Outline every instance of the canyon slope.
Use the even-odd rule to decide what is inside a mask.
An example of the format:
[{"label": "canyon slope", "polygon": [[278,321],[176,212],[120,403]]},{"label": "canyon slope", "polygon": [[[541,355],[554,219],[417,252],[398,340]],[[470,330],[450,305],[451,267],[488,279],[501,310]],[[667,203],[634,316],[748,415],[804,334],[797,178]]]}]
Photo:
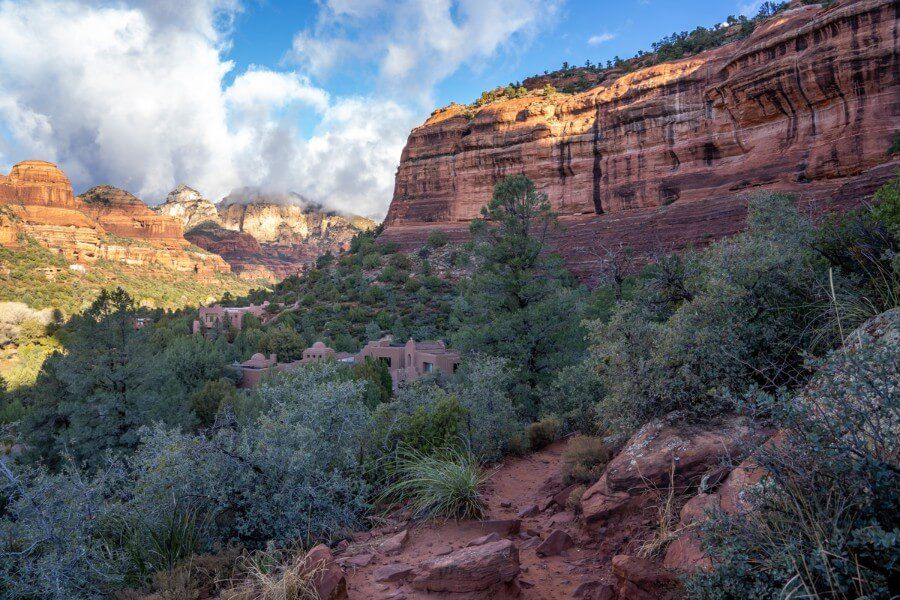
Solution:
[{"label": "canyon slope", "polygon": [[319,256],[327,252],[337,253],[348,246],[351,239],[360,231],[371,229],[376,225],[372,220],[353,215],[343,215],[330,211],[296,194],[266,194],[254,188],[242,188],[234,191],[217,205],[203,198],[194,190],[180,185],[158,209],[160,213],[181,219],[187,229],[186,238],[198,246],[223,257],[242,278],[275,280],[299,273]]},{"label": "canyon slope", "polygon": [[156,214],[137,198],[125,191],[109,186],[99,186],[78,197],[74,196],[71,184],[65,174],[53,164],[45,161],[29,160],[14,165],[8,175],[0,175],[0,207],[3,211],[0,239],[5,247],[14,248],[19,245],[21,236],[26,236],[83,268],[99,260],[118,261],[134,266],[161,267],[176,271],[193,273],[200,277],[229,272],[230,268],[219,256],[193,247],[183,236],[180,222]]},{"label": "canyon slope", "polygon": [[560,216],[561,228],[552,241],[578,276],[590,282],[602,262],[604,249],[623,245],[642,255],[702,244],[740,230],[749,197],[771,191],[789,192],[811,213],[853,208],[893,175],[900,161],[888,151],[900,126],[900,90],[897,85],[897,6],[888,0],[845,0],[826,6],[796,4],[760,24],[749,37],[694,56],[628,72],[579,94],[536,94],[492,102],[477,108],[455,105],[436,111],[423,125],[413,130],[403,152],[383,237],[408,250],[419,247],[431,229],[445,229],[456,240],[465,239],[468,225],[490,198],[494,183],[508,175],[523,173],[534,180]]}]

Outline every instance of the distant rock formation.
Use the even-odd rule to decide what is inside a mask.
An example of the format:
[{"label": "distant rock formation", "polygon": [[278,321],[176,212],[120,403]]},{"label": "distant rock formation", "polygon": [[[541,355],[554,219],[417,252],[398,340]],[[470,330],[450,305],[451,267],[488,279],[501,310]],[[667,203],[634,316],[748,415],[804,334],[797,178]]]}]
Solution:
[{"label": "distant rock formation", "polygon": [[159,214],[174,218],[181,221],[185,232],[207,221],[219,224],[219,216],[215,205],[194,189],[182,184],[178,186],[168,194],[165,203],[156,208]]},{"label": "distant rock formation", "polygon": [[185,186],[178,186],[157,210],[161,214],[179,218],[187,229],[185,237],[195,245],[222,256],[240,276],[249,279],[263,279],[274,280],[299,273],[323,253],[331,252],[335,253],[348,246],[351,239],[360,231],[371,229],[376,225],[372,220],[352,215],[346,216],[325,209],[320,205],[297,194],[269,194],[254,188],[242,188],[234,191],[217,205],[211,203],[194,190]]},{"label": "distant rock formation", "polygon": [[891,176],[900,161],[888,154],[900,115],[896,4],[888,0],[844,0],[828,5],[795,6],[760,24],[749,37],[698,55],[610,77],[588,91],[573,95],[539,95],[493,102],[476,109],[458,105],[437,111],[421,126],[413,130],[402,155],[383,237],[409,251],[421,245],[431,228],[443,228],[455,239],[465,238],[467,226],[491,197],[493,185],[506,175],[524,173],[550,198],[564,228],[553,241],[572,269],[587,281],[597,272],[599,248],[623,244],[643,254],[703,244],[741,228],[748,194],[773,190],[790,192],[814,211],[850,209]]},{"label": "distant rock formation", "polygon": [[180,271],[192,271],[201,276],[230,271],[229,265],[218,256],[192,248],[182,235],[180,222],[157,215],[138,199],[124,190],[107,186],[93,188],[80,197],[74,197],[70,181],[56,165],[44,161],[30,160],[15,164],[8,175],[0,175],[0,245],[17,248],[19,235],[25,234],[76,263],[92,262],[101,259],[124,262],[131,265],[156,265]]}]

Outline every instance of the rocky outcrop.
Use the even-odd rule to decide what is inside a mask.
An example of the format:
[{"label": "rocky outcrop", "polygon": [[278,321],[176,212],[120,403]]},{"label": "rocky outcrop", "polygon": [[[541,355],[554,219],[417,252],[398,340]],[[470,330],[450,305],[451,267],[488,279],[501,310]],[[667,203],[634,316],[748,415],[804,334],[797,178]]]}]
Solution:
[{"label": "rocky outcrop", "polygon": [[19,163],[12,168],[9,175],[0,175],[0,244],[15,248],[19,235],[26,235],[76,263],[89,263],[100,259],[122,262],[135,266],[148,265],[160,266],[179,271],[194,272],[201,276],[230,271],[229,266],[219,256],[193,248],[182,236],[180,222],[156,214],[137,198],[127,192],[108,186],[93,188],[80,197],[74,196],[70,182],[63,172],[50,162],[32,160]]},{"label": "rocky outcrop", "polygon": [[737,462],[743,458],[747,450],[762,434],[751,420],[741,417],[731,417],[719,422],[701,426],[679,423],[673,414],[673,418],[653,421],[640,429],[626,444],[623,450],[610,461],[600,479],[583,494],[580,501],[585,524],[592,528],[643,508],[656,500],[655,491],[674,485],[681,490],[699,484],[705,474],[722,463]]},{"label": "rocky outcrop", "polygon": [[415,589],[436,592],[473,594],[490,592],[492,597],[504,596],[505,588],[513,583],[520,570],[518,548],[508,539],[461,549],[444,556],[435,558],[420,564],[412,584]]},{"label": "rocky outcrop", "polygon": [[[215,232],[211,225],[206,224],[188,233],[188,239],[199,246],[226,258],[235,270],[245,277],[255,273],[270,273],[269,278],[281,278],[301,272],[319,256],[327,252],[336,253],[348,247],[351,239],[359,232],[373,228],[376,224],[369,219],[352,215],[343,215],[330,211],[295,194],[271,196],[250,188],[234,191],[217,206],[220,228],[234,233]],[[259,252],[246,252],[248,240],[240,241],[238,236],[248,236],[259,245]]]},{"label": "rocky outcrop", "polygon": [[185,185],[179,185],[169,193],[164,203],[155,209],[158,213],[180,221],[185,231],[189,230],[205,222],[220,223],[218,213],[215,205],[209,200],[205,198],[197,191]]},{"label": "rocky outcrop", "polygon": [[845,0],[826,7],[815,5],[792,8],[759,25],[750,37],[689,58],[640,69],[602,82],[599,86],[577,95],[532,96],[487,104],[476,111],[457,105],[438,111],[412,132],[402,155],[384,236],[409,250],[421,245],[430,228],[441,227],[459,239],[490,197],[493,184],[506,175],[525,173],[547,194],[564,227],[553,241],[577,275],[589,280],[596,270],[598,247],[621,243],[644,253],[704,243],[740,229],[748,194],[765,190],[789,191],[814,210],[846,209],[857,204],[891,175],[898,161],[887,154],[900,114],[897,85],[897,21],[894,3],[884,0]]},{"label": "rocky outcrop", "polygon": [[103,185],[90,188],[78,198],[83,204],[86,214],[101,225],[107,233],[123,237],[182,245],[184,244],[183,231],[179,221],[170,217],[158,215],[139,199],[127,191],[111,186]]}]

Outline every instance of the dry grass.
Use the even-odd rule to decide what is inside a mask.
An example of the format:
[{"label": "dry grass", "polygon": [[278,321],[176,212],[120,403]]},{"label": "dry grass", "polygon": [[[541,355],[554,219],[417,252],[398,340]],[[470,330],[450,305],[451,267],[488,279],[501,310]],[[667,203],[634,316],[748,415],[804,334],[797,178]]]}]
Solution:
[{"label": "dry grass", "polygon": [[678,504],[676,500],[676,487],[674,483],[675,465],[673,460],[670,472],[669,483],[667,491],[657,490],[660,494],[660,501],[657,507],[656,527],[653,537],[639,548],[637,553],[640,557],[649,559],[660,557],[666,550],[669,544],[680,536],[685,528],[678,528],[679,518]]},{"label": "dry grass", "polygon": [[578,436],[571,439],[567,445],[563,455],[561,468],[564,484],[581,483],[587,485],[594,483],[600,477],[610,458],[608,449],[601,438],[588,436]]},{"label": "dry grass", "polygon": [[301,554],[286,564],[280,564],[279,557],[271,553],[262,552],[246,558],[241,568],[245,574],[241,582],[221,594],[222,600],[320,600],[316,588],[316,580],[326,566],[322,564],[311,564],[306,553]]}]

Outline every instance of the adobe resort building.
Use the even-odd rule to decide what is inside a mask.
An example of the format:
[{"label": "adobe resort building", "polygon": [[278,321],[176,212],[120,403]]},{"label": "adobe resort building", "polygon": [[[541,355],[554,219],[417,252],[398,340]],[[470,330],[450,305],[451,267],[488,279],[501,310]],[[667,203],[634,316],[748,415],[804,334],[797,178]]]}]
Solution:
[{"label": "adobe resort building", "polygon": [[443,341],[426,341],[418,342],[411,340],[403,344],[393,342],[390,336],[377,341],[371,341],[357,354],[336,351],[321,342],[317,342],[303,352],[302,359],[287,363],[279,363],[275,354],[267,356],[260,353],[255,354],[247,361],[237,364],[241,377],[238,387],[245,388],[255,387],[265,374],[275,371],[285,371],[310,362],[329,359],[352,364],[361,364],[368,358],[381,361],[387,365],[395,388],[401,383],[415,380],[427,374],[436,373],[450,375],[456,372],[460,363],[460,357],[458,353],[448,350]]}]

